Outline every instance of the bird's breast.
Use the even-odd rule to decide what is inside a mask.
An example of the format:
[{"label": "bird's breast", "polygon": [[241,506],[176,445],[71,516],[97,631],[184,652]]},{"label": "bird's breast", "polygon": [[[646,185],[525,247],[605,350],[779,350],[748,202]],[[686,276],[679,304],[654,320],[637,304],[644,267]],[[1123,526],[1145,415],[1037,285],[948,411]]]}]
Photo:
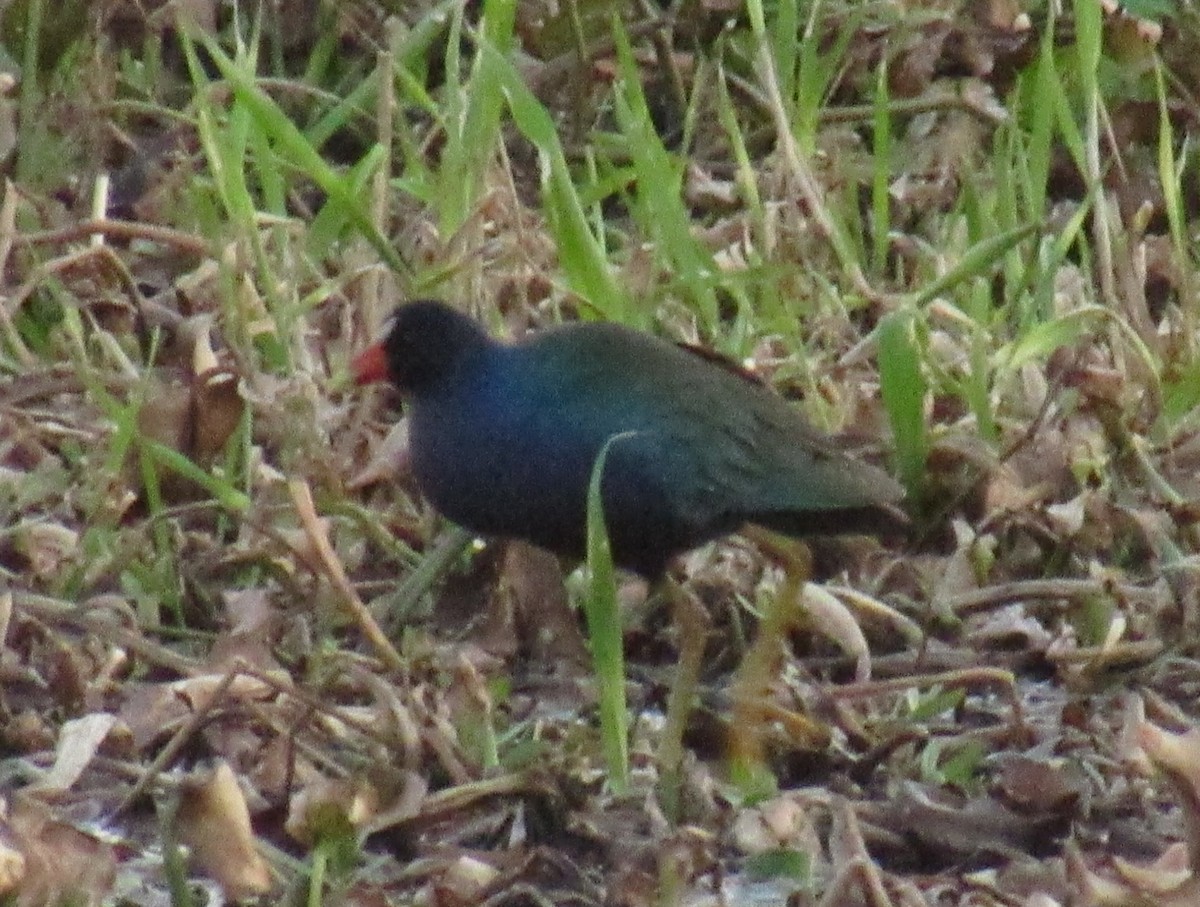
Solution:
[{"label": "bird's breast", "polygon": [[478,533],[518,536],[552,548],[555,535],[582,531],[586,483],[594,453],[589,443],[568,431],[570,427],[511,406],[480,407],[478,396],[471,405],[437,407],[418,405],[412,411],[411,438],[414,474],[423,494],[447,517]]}]

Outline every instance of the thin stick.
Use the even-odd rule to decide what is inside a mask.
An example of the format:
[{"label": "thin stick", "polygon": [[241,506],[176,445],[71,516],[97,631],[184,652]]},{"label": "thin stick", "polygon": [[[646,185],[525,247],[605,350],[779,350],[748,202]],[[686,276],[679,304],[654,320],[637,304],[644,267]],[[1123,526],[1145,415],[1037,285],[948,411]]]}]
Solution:
[{"label": "thin stick", "polygon": [[303,479],[293,479],[288,482],[289,491],[303,527],[316,554],[323,573],[329,579],[340,596],[344,606],[389,669],[400,670],[404,668],[405,662],[380,627],[351,584],[339,559],[334,551],[326,533],[317,515],[309,485]]}]

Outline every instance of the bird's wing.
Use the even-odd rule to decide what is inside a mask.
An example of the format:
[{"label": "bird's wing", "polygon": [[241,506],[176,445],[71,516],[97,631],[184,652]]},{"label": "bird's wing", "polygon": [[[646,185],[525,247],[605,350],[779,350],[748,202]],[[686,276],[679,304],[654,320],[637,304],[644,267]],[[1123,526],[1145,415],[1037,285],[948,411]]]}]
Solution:
[{"label": "bird's wing", "polygon": [[599,439],[625,430],[645,433],[635,444],[648,478],[670,483],[673,504],[697,520],[719,522],[726,516],[780,513],[817,513],[893,504],[903,496],[902,488],[885,472],[844,454],[829,437],[812,427],[794,407],[729,361],[668,344],[647,335],[610,325],[597,324],[566,336],[579,343],[557,343],[554,347],[556,362],[545,364],[558,377],[541,385],[554,388],[560,403],[590,422],[587,430]]}]

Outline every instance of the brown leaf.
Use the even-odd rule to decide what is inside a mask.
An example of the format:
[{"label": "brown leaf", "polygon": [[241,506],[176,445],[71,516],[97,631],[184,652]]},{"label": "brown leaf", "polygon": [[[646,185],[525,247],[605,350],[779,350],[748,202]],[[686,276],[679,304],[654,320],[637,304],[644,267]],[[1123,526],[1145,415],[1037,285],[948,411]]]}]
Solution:
[{"label": "brown leaf", "polygon": [[815,862],[823,859],[820,837],[805,807],[804,799],[794,793],[786,793],[740,811],[734,821],[732,830],[734,841],[743,853],[753,855],[785,848],[810,854]]},{"label": "brown leaf", "polygon": [[930,791],[909,782],[905,785],[901,795],[889,809],[893,812],[890,824],[894,830],[919,841],[942,859],[951,860],[981,853],[1006,854],[1043,851],[1052,844],[1051,832],[1058,820],[1034,819],[1010,810],[994,799],[982,797],[956,801],[935,799]]},{"label": "brown leaf", "polygon": [[1086,784],[1083,778],[1071,770],[1071,766],[1063,760],[1040,759],[1025,755],[1009,755],[1001,760],[1000,771],[997,781],[999,789],[1010,804],[1023,812],[1036,814],[1068,811],[1072,809],[1086,791]]},{"label": "brown leaf", "polygon": [[[183,454],[205,470],[215,462],[241,421],[245,407],[236,373],[224,368],[213,368],[191,379],[182,379],[178,376],[160,375],[147,389],[145,402],[138,411],[137,424],[140,435]],[[160,478],[164,497],[172,501],[185,500],[203,494],[192,482],[168,472]],[[141,485],[137,466],[131,464],[132,484]]]},{"label": "brown leaf", "polygon": [[589,665],[589,657],[576,612],[570,605],[563,579],[563,570],[556,556],[522,542],[507,545],[502,573],[508,595],[497,595],[494,601],[506,598],[519,648],[535,661],[559,670]]},{"label": "brown leaf", "polygon": [[270,606],[269,599],[263,589],[231,590],[223,594],[226,612],[235,623],[230,631],[221,633],[214,642],[207,663],[215,670],[228,670],[240,664],[268,673],[275,673],[283,684],[290,684],[290,677],[281,667],[274,653],[275,636],[282,621],[282,615]]},{"label": "brown leaf", "polygon": [[[220,690],[224,699],[243,699],[254,701],[268,700],[276,695],[276,687],[255,677],[241,674],[233,678],[232,682],[227,682],[227,673],[209,673],[175,681],[168,685],[171,694],[188,704],[194,712],[212,707],[214,695]],[[291,683],[290,676],[279,670],[276,680],[282,685]]]},{"label": "brown leaf", "polygon": [[1192,877],[1194,873],[1189,864],[1186,846],[1179,842],[1168,847],[1160,857],[1148,864],[1139,865],[1118,856],[1114,858],[1114,867],[1126,883],[1143,895],[1153,897],[1168,897],[1174,895],[1177,903],[1182,903],[1177,897],[1187,884],[1192,892],[1198,889]]},{"label": "brown leaf", "polygon": [[889,90],[893,96],[902,98],[918,96],[928,88],[941,58],[944,46],[951,33],[951,27],[948,22],[939,21],[926,24],[919,32],[910,36],[907,44],[890,64],[888,74]]},{"label": "brown leaf", "polygon": [[138,411],[137,420],[138,431],[144,437],[181,452],[187,447],[188,420],[191,398],[190,390],[179,380],[169,382],[159,379],[147,390],[145,402]]},{"label": "brown leaf", "polygon": [[101,745],[117,723],[116,717],[106,713],[96,713],[66,722],[60,732],[53,767],[30,789],[45,794],[56,794],[65,792],[72,787],[97,753]]},{"label": "brown leaf", "polygon": [[1017,0],[970,0],[968,7],[969,15],[980,25],[992,29],[1003,30],[1024,31],[1030,27],[1028,14],[1024,11],[1023,4]]},{"label": "brown leaf", "polygon": [[26,860],[9,826],[7,802],[0,798],[0,897],[7,897],[16,891],[26,875]]},{"label": "brown leaf", "polygon": [[118,712],[118,717],[132,735],[135,750],[140,751],[169,736],[192,712],[167,684],[139,684],[127,681],[124,688],[124,701]]},{"label": "brown leaf", "polygon": [[380,482],[396,481],[409,475],[411,471],[411,459],[408,437],[408,420],[403,418],[393,425],[383,440],[372,450],[370,462],[347,482],[348,489],[355,490],[365,488]]},{"label": "brown leaf", "polygon": [[245,797],[229,765],[222,761],[211,770],[189,778],[181,788],[181,798],[176,820],[179,837],[191,850],[192,860],[197,868],[216,880],[228,897],[235,899],[266,894],[272,887],[271,870],[257,850]]},{"label": "brown leaf", "polygon": [[241,395],[237,375],[231,370],[215,367],[197,375],[193,384],[191,404],[191,420],[190,450],[186,451],[199,465],[207,466],[214,462],[240,423],[245,409],[245,403]]},{"label": "brown leaf", "polygon": [[20,797],[14,802],[4,830],[11,848],[8,868],[15,872],[20,861],[12,852],[19,854],[24,863],[24,873],[20,880],[16,907],[40,907],[44,905],[65,903],[99,905],[112,889],[116,873],[116,858],[112,847],[58,819],[52,811],[32,798]]},{"label": "brown leaf", "polygon": [[467,855],[463,855],[452,861],[437,881],[436,888],[438,904],[442,907],[464,907],[481,903],[488,887],[494,883],[499,876],[499,872],[494,866]]},{"label": "brown leaf", "polygon": [[364,779],[330,779],[319,776],[292,797],[285,826],[286,831],[296,840],[310,846],[330,833],[336,835],[361,828],[378,813],[380,799],[377,789]]}]

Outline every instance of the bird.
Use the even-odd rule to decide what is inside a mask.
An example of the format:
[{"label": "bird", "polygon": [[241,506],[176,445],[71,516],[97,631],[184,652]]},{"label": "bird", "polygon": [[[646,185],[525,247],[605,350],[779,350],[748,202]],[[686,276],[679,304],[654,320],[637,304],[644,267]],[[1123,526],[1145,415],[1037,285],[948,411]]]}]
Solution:
[{"label": "bird", "polygon": [[398,307],[385,324],[381,338],[353,358],[352,375],[358,386],[384,381],[398,389],[408,411],[411,466],[418,489],[444,517],[481,536],[518,538],[568,558],[581,559],[586,551],[587,493],[593,467],[604,445],[612,439],[601,478],[601,502],[614,564],[652,581],[662,576],[678,555],[749,526],[790,537],[895,531],[907,522],[900,508],[905,489],[885,471],[848,454],[779,395],[728,360],[612,322],[573,322],[544,330],[512,343],[494,339],[479,323],[440,300],[414,300]]}]

